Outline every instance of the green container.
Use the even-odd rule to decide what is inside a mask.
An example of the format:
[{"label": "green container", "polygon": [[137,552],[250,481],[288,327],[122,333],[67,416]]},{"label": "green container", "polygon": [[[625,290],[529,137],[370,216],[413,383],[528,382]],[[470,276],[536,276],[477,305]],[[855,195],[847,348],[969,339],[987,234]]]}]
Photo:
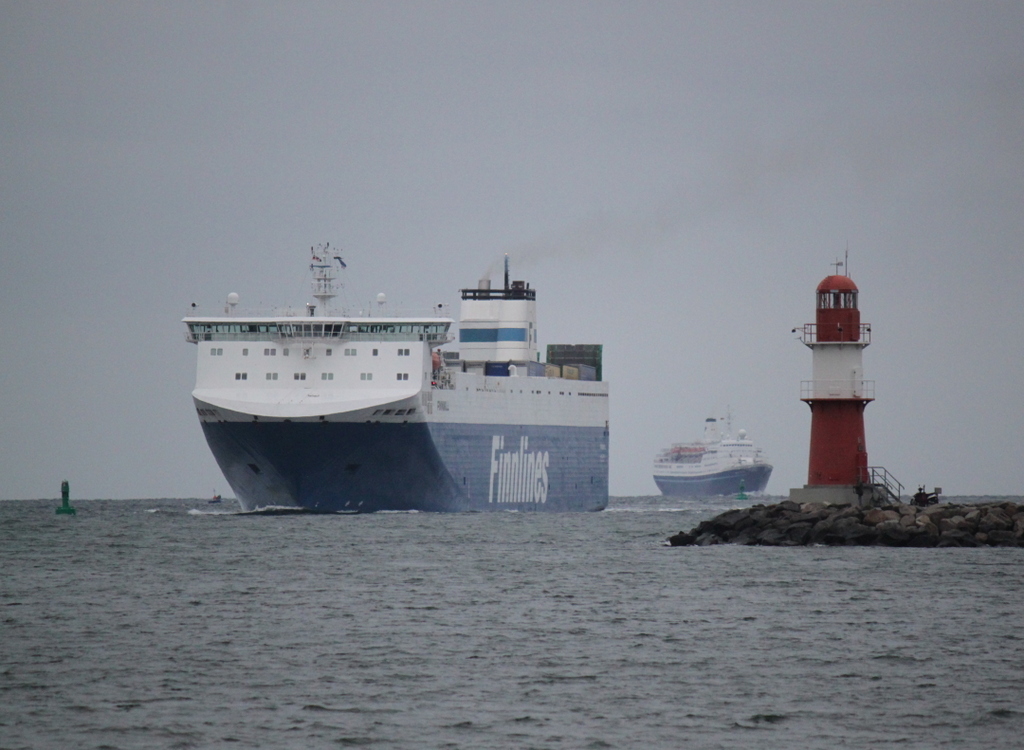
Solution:
[{"label": "green container", "polygon": [[597,382],[602,380],[602,367],[603,345],[585,344],[570,345],[566,344],[548,344],[547,349],[547,362],[556,365],[589,366],[595,369]]}]

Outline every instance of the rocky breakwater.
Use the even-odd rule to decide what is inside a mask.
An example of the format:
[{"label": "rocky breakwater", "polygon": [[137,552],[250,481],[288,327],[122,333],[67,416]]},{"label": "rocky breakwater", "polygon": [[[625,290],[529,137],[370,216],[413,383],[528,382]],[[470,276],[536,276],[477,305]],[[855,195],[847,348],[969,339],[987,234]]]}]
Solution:
[{"label": "rocky breakwater", "polygon": [[1024,547],[1024,506],[1008,502],[972,505],[941,504],[922,508],[907,503],[868,508],[845,505],[785,502],[730,510],[700,524],[689,532],[681,532],[667,539],[671,546],[731,544],[778,546],[824,545],[843,546],[954,547],[1000,546]]}]

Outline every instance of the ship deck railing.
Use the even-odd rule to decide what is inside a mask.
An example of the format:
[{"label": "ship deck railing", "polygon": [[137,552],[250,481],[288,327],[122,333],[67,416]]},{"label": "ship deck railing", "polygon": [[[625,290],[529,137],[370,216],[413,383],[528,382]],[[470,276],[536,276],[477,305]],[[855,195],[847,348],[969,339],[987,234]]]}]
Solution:
[{"label": "ship deck railing", "polygon": [[875,400],[875,380],[838,379],[832,380],[818,379],[820,380],[805,380],[800,383],[800,400],[849,399]]},{"label": "ship deck railing", "polygon": [[799,333],[799,340],[806,345],[839,344],[866,346],[871,343],[871,329],[870,324],[859,324],[859,329],[856,336],[851,340],[848,339],[839,341],[827,340],[823,341],[819,339],[816,323],[808,323],[792,330]]},{"label": "ship deck railing", "polygon": [[305,342],[321,341],[334,343],[341,342],[388,342],[421,341],[437,346],[448,343],[454,339],[449,333],[366,333],[346,331],[294,331],[287,333],[279,331],[237,332],[195,332],[190,330],[185,332],[186,342],[193,343],[215,341],[265,341],[284,342],[298,340]]}]

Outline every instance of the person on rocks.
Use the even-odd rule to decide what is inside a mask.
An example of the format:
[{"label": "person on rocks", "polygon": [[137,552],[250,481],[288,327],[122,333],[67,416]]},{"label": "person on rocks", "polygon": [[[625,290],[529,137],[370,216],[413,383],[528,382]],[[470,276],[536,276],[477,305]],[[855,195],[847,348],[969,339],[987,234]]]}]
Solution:
[{"label": "person on rocks", "polygon": [[938,491],[931,493],[926,492],[923,484],[914,495],[912,501],[915,506],[922,507],[938,503]]}]

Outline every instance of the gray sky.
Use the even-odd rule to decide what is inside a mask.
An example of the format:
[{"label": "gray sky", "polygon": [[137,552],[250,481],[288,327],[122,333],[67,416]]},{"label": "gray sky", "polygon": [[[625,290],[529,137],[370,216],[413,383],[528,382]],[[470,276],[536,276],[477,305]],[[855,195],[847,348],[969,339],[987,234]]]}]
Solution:
[{"label": "gray sky", "polygon": [[659,447],[700,436],[703,419],[730,411],[776,464],[768,491],[779,495],[805,482],[810,418],[798,385],[811,376],[811,355],[790,330],[814,319],[814,288],[846,249],[873,341],[863,357],[878,398],[865,412],[870,463],[887,467],[905,486],[941,485],[948,494],[1022,494],[1024,323],[1024,4],[987,2],[587,2],[86,3],[0,2],[0,346],[0,498],[56,497],[65,477],[76,497],[204,496],[228,489],[205,444],[190,398],[197,350],[185,342],[181,318],[191,301],[212,309],[234,290],[247,306],[305,303],[309,245],[328,241],[345,249],[347,298],[354,307],[381,292],[410,310],[451,302],[508,251],[515,275],[537,288],[540,343],[603,343],[612,394],[611,492],[616,495],[655,494],[650,462]]}]

